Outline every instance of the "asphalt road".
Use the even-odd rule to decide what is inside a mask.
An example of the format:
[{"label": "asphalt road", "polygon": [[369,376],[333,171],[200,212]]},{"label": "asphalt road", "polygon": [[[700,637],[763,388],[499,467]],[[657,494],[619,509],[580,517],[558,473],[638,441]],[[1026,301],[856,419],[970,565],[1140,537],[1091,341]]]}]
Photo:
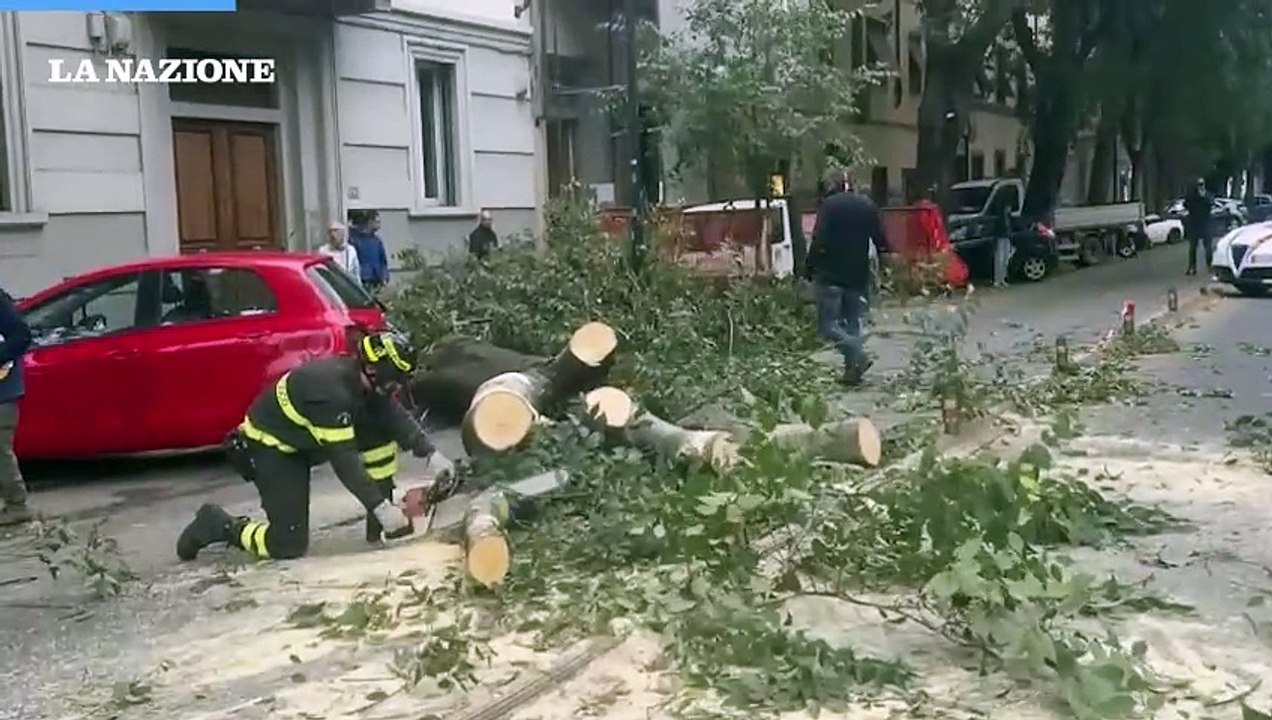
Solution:
[{"label": "asphalt road", "polygon": [[[43,513],[72,521],[80,532],[94,522],[103,521],[103,533],[118,540],[123,557],[145,578],[170,569],[175,563],[173,547],[177,533],[201,502],[215,501],[238,515],[257,511],[255,491],[213,459],[194,457],[162,461],[135,461],[35,468],[33,503]],[[52,582],[32,552],[28,536],[20,530],[0,534],[0,681],[5,697],[0,703],[0,718],[53,717],[37,713],[43,686],[67,681],[69,673],[107,673],[119,663],[112,642],[137,644],[146,624],[183,622],[180,612],[145,622],[141,631],[124,602],[113,608],[98,607],[96,619],[71,619],[83,596],[73,577]],[[1142,316],[1164,306],[1168,288],[1176,287],[1182,299],[1198,294],[1199,283],[1183,276],[1185,257],[1182,246],[1159,247],[1129,261],[1111,259],[1099,267],[1065,272],[1043,283],[983,292],[971,333],[972,343],[996,354],[1012,354],[1065,333],[1077,344],[1094,340],[1116,324],[1123,300],[1135,300]],[[311,526],[323,528],[356,518],[359,508],[329,473],[319,472],[315,483]],[[317,537],[311,552],[318,555],[349,544],[350,536],[362,534],[359,526]],[[880,354],[904,359],[904,345],[879,337],[871,343]],[[459,455],[458,437],[452,431],[437,438],[444,451]],[[1267,392],[1265,371],[1242,390],[1245,396]],[[1197,367],[1180,368],[1182,375],[1194,379]],[[403,476],[411,476],[413,466],[408,460]]]}]

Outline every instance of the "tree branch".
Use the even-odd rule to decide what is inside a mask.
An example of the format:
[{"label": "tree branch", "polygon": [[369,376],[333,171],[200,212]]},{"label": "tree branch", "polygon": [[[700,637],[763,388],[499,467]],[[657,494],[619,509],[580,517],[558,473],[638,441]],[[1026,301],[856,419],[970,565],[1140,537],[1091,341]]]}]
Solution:
[{"label": "tree branch", "polygon": [[1042,61],[1041,54],[1033,31],[1029,24],[1027,12],[1023,9],[1016,9],[1011,15],[1010,22],[1015,37],[1028,66],[1037,74]]},{"label": "tree branch", "polygon": [[970,60],[977,60],[982,57],[1016,12],[1023,12],[1024,4],[1023,0],[985,0],[979,17],[964,33],[956,45],[956,52]]}]

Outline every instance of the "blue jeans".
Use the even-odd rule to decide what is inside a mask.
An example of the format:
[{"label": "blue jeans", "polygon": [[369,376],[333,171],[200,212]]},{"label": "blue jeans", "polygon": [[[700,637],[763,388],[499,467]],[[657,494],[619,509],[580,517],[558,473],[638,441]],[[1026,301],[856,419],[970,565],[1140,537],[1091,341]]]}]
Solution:
[{"label": "blue jeans", "polygon": [[859,368],[867,361],[864,349],[864,326],[866,303],[864,295],[856,291],[832,285],[819,284],[815,286],[818,332],[824,338],[833,342],[843,356],[846,368]]}]

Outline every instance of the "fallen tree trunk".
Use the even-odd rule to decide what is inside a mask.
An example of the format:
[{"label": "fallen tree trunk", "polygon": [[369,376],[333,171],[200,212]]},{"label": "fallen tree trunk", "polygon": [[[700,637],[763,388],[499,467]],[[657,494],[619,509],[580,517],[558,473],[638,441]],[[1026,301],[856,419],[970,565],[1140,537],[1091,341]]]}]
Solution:
[{"label": "fallen tree trunk", "polygon": [[[723,430],[696,430],[684,428],[637,408],[636,404],[624,390],[606,386],[590,391],[585,397],[587,409],[612,431],[619,431],[628,444],[670,457],[686,457],[708,462],[718,469],[726,470],[737,462],[739,444],[736,434]],[[874,423],[864,417],[826,423],[819,427],[798,423],[779,425],[768,433],[769,440],[792,452],[804,453],[815,459],[846,463],[867,467],[878,467],[882,460],[882,439]]]},{"label": "fallen tree trunk", "polygon": [[618,336],[604,323],[592,322],[577,329],[565,349],[553,359],[524,354],[467,336],[451,336],[438,341],[420,357],[419,366],[410,383],[410,395],[417,405],[428,408],[431,415],[451,423],[461,423],[483,384],[501,375],[516,373],[542,377],[546,383],[545,397],[554,400],[569,398],[594,388],[603,383],[615,357]]},{"label": "fallen tree trunk", "polygon": [[628,393],[615,387],[605,386],[590,391],[585,397],[585,404],[589,412],[611,431],[621,436],[627,444],[673,459],[687,459],[709,463],[718,470],[727,470],[739,461],[738,447],[729,431],[699,430],[683,428],[638,407]]},{"label": "fallen tree trunk", "polygon": [[469,577],[486,587],[495,587],[503,582],[511,566],[511,551],[506,538],[506,527],[515,504],[524,500],[549,494],[563,488],[569,481],[569,474],[560,470],[552,470],[503,486],[492,486],[472,495],[457,496],[442,502],[427,535],[447,541],[460,543],[465,551],[465,570]]}]

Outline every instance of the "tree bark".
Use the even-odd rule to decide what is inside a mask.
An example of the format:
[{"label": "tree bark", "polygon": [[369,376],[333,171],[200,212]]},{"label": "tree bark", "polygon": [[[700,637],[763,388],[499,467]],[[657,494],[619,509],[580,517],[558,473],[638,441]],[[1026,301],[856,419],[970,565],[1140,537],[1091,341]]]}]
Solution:
[{"label": "tree bark", "polygon": [[[588,410],[621,442],[672,459],[677,458],[709,463],[719,471],[727,471],[738,463],[739,437],[742,433],[728,430],[700,430],[685,428],[641,410],[627,392],[613,387],[600,387],[584,396]],[[820,427],[797,423],[779,425],[767,434],[770,441],[790,452],[804,453],[813,459],[845,463],[866,467],[878,467],[882,460],[883,445],[877,427],[867,418],[856,418],[824,424]]]},{"label": "tree bark", "polygon": [[511,554],[504,530],[510,514],[509,502],[502,488],[496,486],[479,493],[470,503],[464,516],[463,529],[463,544],[465,552],[465,568],[469,577],[487,588],[502,584],[510,568]]},{"label": "tree bark", "polygon": [[924,85],[918,115],[915,182],[920,192],[936,186],[939,197],[944,198],[953,179],[953,161],[958,152],[964,125],[970,112],[976,75],[988,50],[1016,10],[1025,4],[1023,0],[982,0],[977,18],[955,39],[956,28],[965,21],[960,4],[952,0],[926,0],[921,27],[926,49],[924,67]]},{"label": "tree bark", "polygon": [[1110,107],[1102,111],[1097,125],[1095,143],[1089,172],[1086,202],[1091,205],[1105,204],[1112,202],[1115,188],[1113,183],[1117,165],[1117,149],[1118,127],[1114,109]]},{"label": "tree bark", "polygon": [[506,451],[522,443],[539,417],[560,401],[592,388],[603,382],[615,358],[618,341],[615,331],[604,323],[592,322],[576,330],[565,349],[550,361],[523,355],[469,338],[451,338],[435,347],[421,360],[421,370],[412,379],[410,388],[413,399],[446,419],[454,420],[459,414],[466,449],[469,453]]}]

